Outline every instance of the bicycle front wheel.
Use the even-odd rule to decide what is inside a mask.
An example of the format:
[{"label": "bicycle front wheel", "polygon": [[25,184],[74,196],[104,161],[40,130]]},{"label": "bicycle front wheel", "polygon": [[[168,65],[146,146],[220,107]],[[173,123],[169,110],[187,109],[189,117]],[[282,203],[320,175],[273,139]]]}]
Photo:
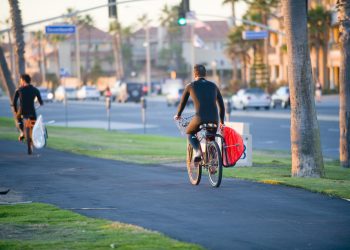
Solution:
[{"label": "bicycle front wheel", "polygon": [[190,181],[193,185],[197,185],[200,183],[202,171],[202,167],[200,163],[201,162],[194,162],[194,151],[192,146],[188,142],[187,151],[187,170]]},{"label": "bicycle front wheel", "polygon": [[222,159],[219,146],[218,145],[215,141],[212,141],[207,144],[207,162],[209,177],[210,184],[214,187],[219,187],[221,183],[222,177],[223,166],[222,165]]}]

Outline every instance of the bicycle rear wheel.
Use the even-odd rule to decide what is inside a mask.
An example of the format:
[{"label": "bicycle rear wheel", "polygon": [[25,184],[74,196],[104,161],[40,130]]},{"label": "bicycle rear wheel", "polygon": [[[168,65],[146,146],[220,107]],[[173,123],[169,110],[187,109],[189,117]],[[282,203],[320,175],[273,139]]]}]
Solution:
[{"label": "bicycle rear wheel", "polygon": [[202,171],[202,167],[200,163],[201,162],[194,162],[194,151],[192,146],[188,142],[187,151],[187,170],[190,181],[193,185],[197,185],[200,183]]},{"label": "bicycle rear wheel", "polygon": [[27,126],[25,130],[26,132],[26,136],[25,134],[27,147],[27,152],[29,155],[32,154],[33,148],[33,146],[31,138],[31,129],[28,127]]},{"label": "bicycle rear wheel", "polygon": [[210,184],[214,187],[219,187],[221,183],[222,177],[223,166],[222,165],[222,159],[219,146],[218,145],[215,141],[212,141],[207,144],[207,162],[209,178]]}]

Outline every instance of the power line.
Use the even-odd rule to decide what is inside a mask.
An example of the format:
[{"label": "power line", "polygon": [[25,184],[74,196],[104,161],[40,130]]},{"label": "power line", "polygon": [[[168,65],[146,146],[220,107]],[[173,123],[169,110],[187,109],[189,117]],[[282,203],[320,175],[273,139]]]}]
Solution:
[{"label": "power line", "polygon": [[[82,13],[87,12],[94,10],[111,6],[123,4],[132,2],[151,1],[156,1],[154,0],[126,0],[119,2],[115,3],[111,3],[97,6],[82,10],[79,10],[71,13],[53,17],[37,21],[36,21],[26,24],[23,25],[24,28],[42,23],[53,21],[58,19],[69,18],[73,16],[75,16]],[[11,28],[7,28],[7,29],[0,30],[0,34],[7,32],[11,30]]]}]

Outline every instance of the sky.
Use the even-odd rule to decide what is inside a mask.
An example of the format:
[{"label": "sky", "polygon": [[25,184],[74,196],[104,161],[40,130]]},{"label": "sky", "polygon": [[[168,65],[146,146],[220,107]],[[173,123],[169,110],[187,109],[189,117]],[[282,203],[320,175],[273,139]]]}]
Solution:
[{"label": "sky", "polygon": [[[99,6],[108,3],[108,0],[19,0],[22,13],[22,18],[24,24],[57,16],[64,14],[69,7],[79,10],[87,9],[91,7]],[[137,18],[146,13],[152,21],[152,25],[157,25],[161,10],[166,3],[170,6],[179,4],[181,0],[145,0],[143,1],[126,3],[118,5],[118,11],[119,19],[123,26],[137,26]],[[199,15],[200,14],[216,15],[218,16],[229,17],[231,14],[231,5],[222,5],[222,0],[190,0],[190,8],[196,12],[199,19],[204,20],[218,20],[221,18],[216,18]],[[109,21],[107,7],[100,9],[88,12],[93,18],[95,22],[95,26],[107,32]],[[3,23],[9,16],[9,7],[8,0],[0,0],[0,30],[8,27]],[[236,7],[236,13],[237,17],[242,16],[246,10],[246,6],[242,3],[239,3]],[[46,23],[41,25],[29,27],[27,30],[34,30],[43,29],[44,25],[47,25],[51,23]],[[122,2],[126,0],[117,0],[117,2]]]}]

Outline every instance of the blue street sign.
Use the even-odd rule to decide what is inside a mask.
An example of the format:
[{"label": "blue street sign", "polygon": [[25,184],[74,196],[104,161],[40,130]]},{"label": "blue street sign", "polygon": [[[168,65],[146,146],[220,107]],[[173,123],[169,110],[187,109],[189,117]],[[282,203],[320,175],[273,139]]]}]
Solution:
[{"label": "blue street sign", "polygon": [[46,34],[74,34],[76,30],[76,27],[73,25],[50,25],[45,27]]},{"label": "blue street sign", "polygon": [[268,37],[268,31],[264,30],[265,31],[244,31],[242,34],[242,38],[245,40],[257,40],[264,39]]}]

